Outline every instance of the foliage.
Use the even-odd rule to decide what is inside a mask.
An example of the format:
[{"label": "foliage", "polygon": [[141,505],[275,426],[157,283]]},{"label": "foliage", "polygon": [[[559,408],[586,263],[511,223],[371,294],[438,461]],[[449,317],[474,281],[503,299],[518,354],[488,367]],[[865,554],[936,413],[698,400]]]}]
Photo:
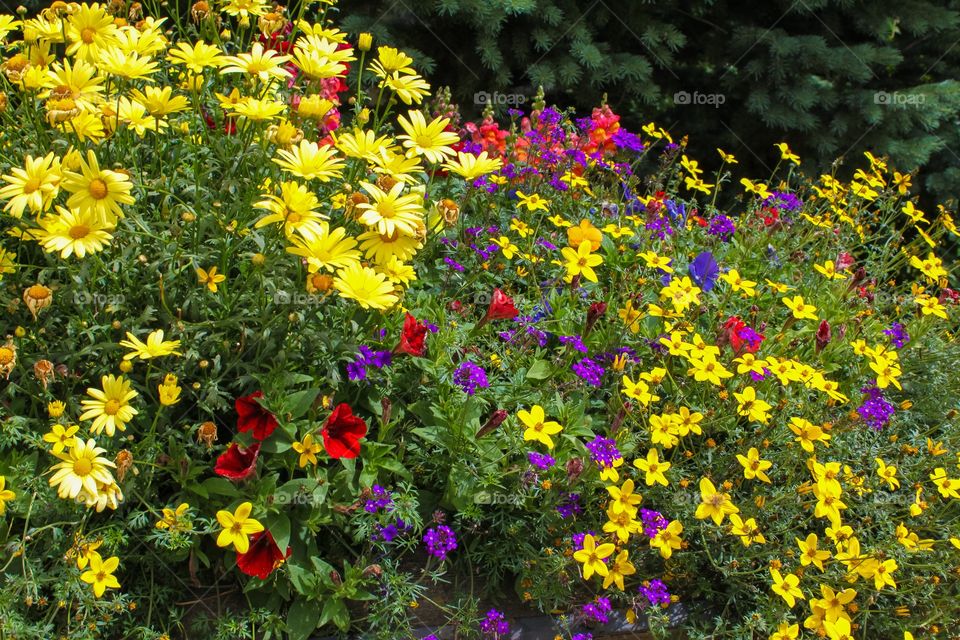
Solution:
[{"label": "foliage", "polygon": [[960,37],[960,6],[955,2],[870,2],[869,6],[837,0],[753,3],[716,1],[607,3],[584,0],[525,0],[517,2],[449,0],[421,3],[351,0],[343,4],[347,31],[372,30],[380,37],[418,52],[417,59],[437,82],[455,87],[454,99],[474,112],[482,110],[484,97],[504,110],[522,100],[528,105],[539,85],[544,87],[550,100],[587,109],[607,95],[613,107],[634,129],[649,121],[679,123],[691,137],[691,150],[705,158],[718,145],[739,155],[749,172],[767,176],[772,169],[763,150],[781,139],[791,138],[811,173],[829,172],[838,156],[857,157],[863,150],[891,157],[902,170],[921,171],[924,188],[941,199],[956,198],[958,191],[955,124],[960,105],[956,74],[958,51],[953,45]]},{"label": "foliage", "polygon": [[3,16],[0,275],[7,315],[0,369],[6,380],[0,407],[0,563],[3,636],[22,638],[308,638],[314,631],[393,640],[428,626],[442,636],[504,638],[512,622],[499,607],[508,593],[555,618],[559,637],[584,640],[616,610],[665,636],[676,603],[686,604],[682,628],[693,638],[948,637],[959,615],[956,573],[960,569],[957,303],[946,255],[958,233],[948,208],[924,209],[888,158],[867,154],[852,178],[805,176],[786,142],[767,151],[773,177],[758,179],[724,151],[708,175],[682,138],[653,123],[631,133],[607,103],[584,118],[537,101],[501,120],[462,122],[446,91],[433,92],[402,52],[338,30],[330,2],[277,9],[236,0],[163,17],[159,6],[55,4],[33,17]]}]

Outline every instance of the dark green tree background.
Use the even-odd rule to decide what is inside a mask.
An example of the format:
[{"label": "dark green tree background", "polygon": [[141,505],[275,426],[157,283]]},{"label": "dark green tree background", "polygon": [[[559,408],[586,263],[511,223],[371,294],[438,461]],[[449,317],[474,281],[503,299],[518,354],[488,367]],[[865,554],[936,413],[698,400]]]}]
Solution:
[{"label": "dark green tree background", "polygon": [[761,2],[714,0],[420,0],[340,0],[343,24],[350,32],[371,31],[381,43],[390,42],[408,50],[435,86],[450,85],[463,113],[476,116],[483,108],[473,100],[478,92],[532,96],[542,84],[550,104],[574,105],[584,113],[605,95],[626,126],[635,130],[651,119],[679,134],[689,133],[692,152],[703,161],[718,160],[715,146],[737,154],[748,172],[763,178],[779,157],[772,144],[786,139],[805,160],[805,171],[829,171],[833,160],[867,151],[889,155],[898,168],[921,171],[916,183],[943,201],[960,196],[960,82],[960,0],[773,0]]}]

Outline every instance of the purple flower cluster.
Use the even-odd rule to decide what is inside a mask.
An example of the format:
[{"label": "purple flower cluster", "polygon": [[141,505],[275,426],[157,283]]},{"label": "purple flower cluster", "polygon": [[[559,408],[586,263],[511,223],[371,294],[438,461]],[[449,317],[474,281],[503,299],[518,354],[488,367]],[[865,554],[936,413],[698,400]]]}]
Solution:
[{"label": "purple flower cluster", "polygon": [[531,465],[542,471],[545,471],[552,467],[556,462],[554,458],[548,454],[533,451],[528,453],[528,460]]},{"label": "purple flower cluster", "polygon": [[584,605],[582,609],[582,613],[586,619],[599,624],[607,624],[609,621],[609,613],[613,610],[609,599],[599,596],[595,602]]},{"label": "purple flower cluster", "polygon": [[377,525],[375,531],[371,537],[374,542],[380,541],[389,543],[405,532],[413,528],[402,520],[398,518],[396,522],[383,525]]},{"label": "purple flower cluster", "polygon": [[464,267],[452,258],[448,256],[444,258],[444,262],[450,267],[456,271],[460,272],[464,272]]},{"label": "purple flower cluster", "polygon": [[672,235],[674,231],[670,224],[669,218],[665,216],[656,216],[645,223],[645,229],[650,231],[650,239],[652,240],[656,239],[663,240],[668,235]]},{"label": "purple flower cluster", "polygon": [[898,349],[903,347],[910,341],[910,337],[902,324],[898,322],[893,322],[890,328],[883,331],[884,334],[889,336],[893,345]]},{"label": "purple flower cluster", "polygon": [[571,640],[593,640],[593,635],[590,633],[578,633],[572,636]]},{"label": "purple flower cluster", "polygon": [[572,541],[573,550],[576,551],[582,550],[584,546],[584,540],[587,535],[591,536],[596,537],[596,532],[589,530],[585,532],[573,534],[571,539]]},{"label": "purple flower cluster", "polygon": [[560,343],[570,346],[576,350],[583,353],[587,353],[588,349],[583,342],[581,336],[577,335],[571,336],[560,336],[559,339]]},{"label": "purple flower cluster", "polygon": [[428,529],[423,536],[423,540],[427,547],[428,553],[441,560],[445,560],[448,554],[457,548],[458,545],[455,534],[451,528],[445,525],[440,525],[436,527]]},{"label": "purple flower cluster", "polygon": [[668,605],[671,600],[671,596],[665,584],[660,579],[654,579],[639,587],[639,593],[647,599],[651,606]]},{"label": "purple flower cluster", "polygon": [[707,233],[717,237],[724,242],[729,242],[733,237],[736,231],[736,227],[732,219],[722,214],[719,214],[710,219]]},{"label": "purple flower cluster", "polygon": [[371,497],[366,502],[364,506],[364,510],[369,513],[373,514],[377,513],[381,510],[390,511],[392,507],[393,503],[392,497],[390,493],[380,485],[373,485],[371,492]]},{"label": "purple flower cluster", "polygon": [[586,443],[585,445],[591,455],[592,460],[599,465],[606,467],[611,467],[615,461],[623,456],[616,445],[616,441],[611,438],[606,438],[598,435],[591,441]]},{"label": "purple flower cluster", "polygon": [[795,212],[802,208],[802,201],[794,194],[787,192],[779,192],[775,191],[767,198],[763,202],[763,206],[770,207],[775,207],[788,212]]},{"label": "purple flower cluster", "polygon": [[604,367],[587,356],[571,366],[572,371],[587,383],[599,387],[601,384],[601,379],[605,372]]},{"label": "purple flower cluster", "polygon": [[582,513],[582,507],[580,504],[580,495],[576,493],[568,493],[560,504],[556,508],[561,517],[565,519],[573,516]]},{"label": "purple flower cluster", "polygon": [[486,616],[480,624],[480,629],[486,638],[498,639],[510,633],[510,627],[503,613],[500,612],[495,609],[492,609],[487,612]]},{"label": "purple flower cluster", "polygon": [[875,431],[879,431],[888,424],[895,412],[895,407],[887,401],[880,389],[874,385],[862,387],[861,392],[867,394],[868,397],[857,410],[863,420]]},{"label": "purple flower cluster", "polygon": [[661,530],[666,529],[669,523],[666,518],[659,512],[647,509],[641,509],[641,520],[643,527],[643,533],[652,540]]},{"label": "purple flower cluster", "polygon": [[365,380],[367,375],[367,368],[372,367],[378,369],[388,366],[392,363],[392,353],[389,351],[375,351],[364,345],[359,346],[359,353],[353,362],[347,363],[347,371],[349,380],[354,381],[358,381]]},{"label": "purple flower cluster", "polygon": [[624,129],[618,129],[611,138],[614,143],[618,148],[623,149],[637,153],[641,153],[645,150],[645,146],[638,135],[631,133]]},{"label": "purple flower cluster", "polygon": [[472,395],[476,392],[477,388],[489,388],[489,383],[485,371],[479,366],[469,361],[464,361],[456,369],[453,377],[454,383],[461,387],[468,395]]}]

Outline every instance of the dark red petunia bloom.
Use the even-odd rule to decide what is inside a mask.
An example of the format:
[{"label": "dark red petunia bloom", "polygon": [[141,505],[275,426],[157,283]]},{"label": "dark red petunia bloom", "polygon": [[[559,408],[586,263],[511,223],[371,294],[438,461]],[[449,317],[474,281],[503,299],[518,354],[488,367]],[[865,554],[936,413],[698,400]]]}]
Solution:
[{"label": "dark red petunia bloom", "polygon": [[247,575],[265,579],[277,568],[281,566],[291,553],[290,547],[288,547],[285,555],[278,547],[272,535],[269,531],[264,530],[253,535],[247,553],[237,554],[237,564],[239,569]]},{"label": "dark red petunia bloom", "polygon": [[217,474],[235,481],[244,480],[255,471],[261,443],[257,442],[250,446],[245,448],[234,442],[229,447],[226,451],[218,457],[214,469]]},{"label": "dark red petunia bloom", "polygon": [[260,405],[256,400],[264,395],[261,390],[250,395],[236,399],[235,406],[238,416],[238,428],[240,432],[251,432],[254,439],[261,441],[269,437],[278,425],[276,417]]},{"label": "dark red petunia bloom", "polygon": [[422,357],[425,353],[425,336],[427,332],[427,326],[407,312],[402,331],[399,345],[394,350],[395,353],[403,352],[416,357]]},{"label": "dark red petunia bloom", "polygon": [[354,415],[349,405],[342,403],[335,408],[322,429],[322,434],[325,450],[332,458],[356,458],[360,451],[360,439],[367,434],[367,426],[364,420]]},{"label": "dark red petunia bloom", "polygon": [[493,292],[491,301],[484,319],[485,321],[515,318],[519,313],[512,298],[504,293],[496,287]]}]

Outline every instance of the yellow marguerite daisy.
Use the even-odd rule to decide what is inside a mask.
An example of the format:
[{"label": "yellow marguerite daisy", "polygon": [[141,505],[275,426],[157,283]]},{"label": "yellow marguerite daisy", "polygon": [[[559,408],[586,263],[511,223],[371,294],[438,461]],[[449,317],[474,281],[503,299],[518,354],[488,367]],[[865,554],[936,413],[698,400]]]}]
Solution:
[{"label": "yellow marguerite daisy", "polygon": [[81,402],[84,413],[78,418],[82,421],[92,419],[91,431],[97,435],[105,431],[108,436],[113,436],[117,430],[125,431],[127,423],[139,412],[129,405],[130,401],[138,396],[137,392],[131,388],[131,382],[122,376],[116,377],[111,374],[102,376],[102,389],[88,388],[86,393],[94,399]]}]

